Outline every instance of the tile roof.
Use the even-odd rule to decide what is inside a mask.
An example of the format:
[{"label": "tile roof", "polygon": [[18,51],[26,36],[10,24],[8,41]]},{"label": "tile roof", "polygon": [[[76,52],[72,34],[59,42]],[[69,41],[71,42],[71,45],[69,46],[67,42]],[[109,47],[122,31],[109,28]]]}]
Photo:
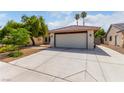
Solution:
[{"label": "tile roof", "polygon": [[112,24],[112,26],[116,27],[121,30],[118,32],[124,32],[124,23],[119,23],[117,24]]},{"label": "tile roof", "polygon": [[80,31],[84,31],[91,30],[97,31],[100,27],[92,26],[82,26],[73,25],[69,26],[56,29],[50,30],[49,31],[50,33],[54,33],[65,32],[65,33],[68,32],[73,32],[78,31],[76,32]]},{"label": "tile roof", "polygon": [[112,26],[114,26],[120,29],[120,30],[124,30],[124,23],[120,23],[116,24],[112,24]]}]

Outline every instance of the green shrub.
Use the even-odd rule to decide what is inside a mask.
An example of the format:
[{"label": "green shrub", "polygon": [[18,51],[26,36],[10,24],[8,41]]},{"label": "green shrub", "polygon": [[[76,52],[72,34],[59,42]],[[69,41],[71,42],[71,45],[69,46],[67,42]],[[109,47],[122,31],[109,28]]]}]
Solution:
[{"label": "green shrub", "polygon": [[14,51],[18,49],[18,47],[13,45],[7,45],[0,48],[0,53],[9,52],[10,51]]},{"label": "green shrub", "polygon": [[8,52],[9,51],[14,51],[18,49],[18,47],[13,45],[8,45],[6,47]]},{"label": "green shrub", "polygon": [[7,55],[10,57],[14,57],[15,58],[23,55],[23,53],[19,51],[15,51]]},{"label": "green shrub", "polygon": [[7,51],[6,47],[1,47],[0,49],[0,53],[3,53]]}]

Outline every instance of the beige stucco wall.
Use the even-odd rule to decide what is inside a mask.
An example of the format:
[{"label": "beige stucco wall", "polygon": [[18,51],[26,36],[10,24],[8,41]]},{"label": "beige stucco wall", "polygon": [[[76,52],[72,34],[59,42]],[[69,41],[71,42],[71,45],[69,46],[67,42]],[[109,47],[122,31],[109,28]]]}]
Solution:
[{"label": "beige stucco wall", "polygon": [[53,47],[54,47],[54,33],[51,33],[50,36],[50,46]]},{"label": "beige stucco wall", "polygon": [[[43,43],[43,37],[39,37],[37,38],[33,37],[34,41],[35,41],[35,45],[42,45]],[[30,38],[29,41],[29,45],[32,45],[32,42]]]},{"label": "beige stucco wall", "polygon": [[[121,32],[120,33],[116,33],[120,30],[119,29],[113,26],[112,26],[108,34],[107,35],[107,39],[106,43],[109,45],[115,45],[115,37],[117,34],[117,46],[118,46],[122,47],[123,45],[123,36]],[[108,40],[110,39],[110,36],[112,36],[112,41]]]},{"label": "beige stucco wall", "polygon": [[88,49],[93,49],[94,47],[94,31],[93,30],[89,30],[88,33]]}]

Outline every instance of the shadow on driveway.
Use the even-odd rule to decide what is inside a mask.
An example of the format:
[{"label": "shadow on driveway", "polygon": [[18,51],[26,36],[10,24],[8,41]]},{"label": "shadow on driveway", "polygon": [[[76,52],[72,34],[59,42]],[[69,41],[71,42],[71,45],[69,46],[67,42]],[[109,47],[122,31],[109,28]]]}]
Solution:
[{"label": "shadow on driveway", "polygon": [[102,49],[98,47],[94,48],[96,49],[88,49],[90,50],[86,49],[82,49],[70,48],[48,48],[44,50],[54,51],[63,52],[67,52],[70,53],[68,52],[73,53],[88,54],[97,55],[107,56],[111,56]]}]

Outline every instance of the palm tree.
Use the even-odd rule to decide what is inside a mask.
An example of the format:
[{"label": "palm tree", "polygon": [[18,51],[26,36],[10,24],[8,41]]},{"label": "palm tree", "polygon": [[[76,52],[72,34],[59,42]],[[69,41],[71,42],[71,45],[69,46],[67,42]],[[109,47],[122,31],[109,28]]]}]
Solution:
[{"label": "palm tree", "polygon": [[85,24],[85,17],[87,17],[87,14],[84,10],[81,14],[81,18],[83,19],[83,27]]},{"label": "palm tree", "polygon": [[80,15],[79,14],[75,14],[75,18],[77,22],[77,27],[78,25],[78,21],[80,17]]}]

